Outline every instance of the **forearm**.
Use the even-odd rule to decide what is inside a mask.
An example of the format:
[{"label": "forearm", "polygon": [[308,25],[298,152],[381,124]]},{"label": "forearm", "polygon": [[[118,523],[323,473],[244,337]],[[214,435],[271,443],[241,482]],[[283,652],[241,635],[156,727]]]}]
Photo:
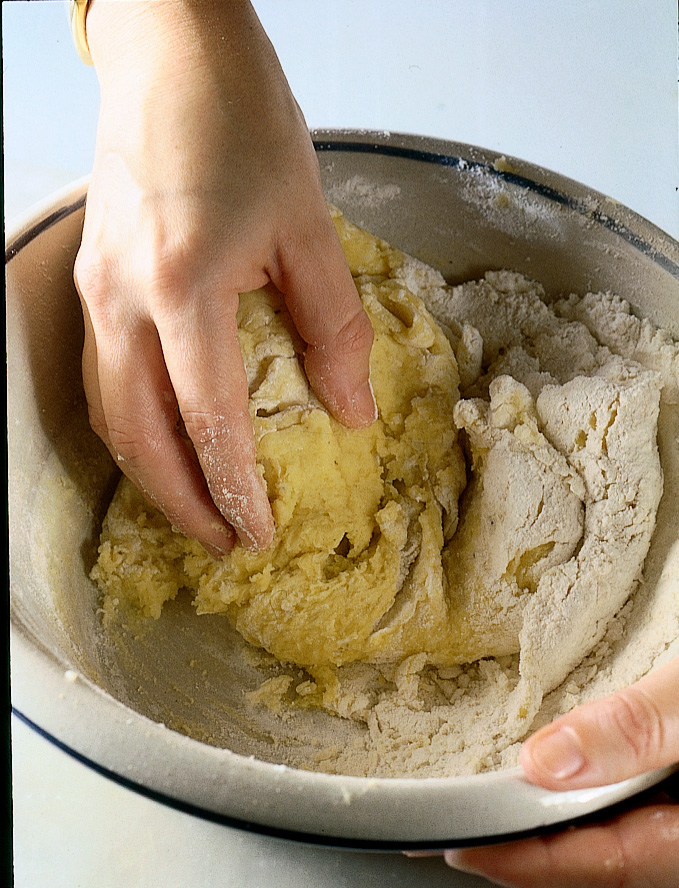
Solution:
[{"label": "forearm", "polygon": [[[229,144],[229,178],[239,180],[248,188],[248,178],[272,175],[270,156],[284,153],[290,140],[300,138],[296,122],[303,121],[274,51],[248,0],[93,0],[87,19],[88,42],[101,87],[101,109],[98,141],[133,164],[144,157],[145,187],[152,190],[160,186],[160,176],[206,191],[220,188],[226,171],[214,162],[217,145]],[[262,169],[254,163],[259,157],[267,159]],[[242,158],[242,169],[233,167],[238,158]],[[253,154],[253,140],[260,146]]]},{"label": "forearm", "polygon": [[253,49],[253,41],[260,48],[267,39],[249,0],[91,0],[87,16],[87,37],[92,58],[100,77],[109,80],[120,77],[127,81],[133,79],[139,69],[152,69],[175,61],[180,69],[202,64],[227,66],[243,52]]},{"label": "forearm", "polygon": [[102,100],[128,101],[135,105],[141,92],[152,90],[157,97],[166,97],[169,102],[194,88],[194,82],[200,78],[201,88],[213,100],[212,115],[229,112],[228,105],[236,102],[247,104],[251,117],[256,118],[274,106],[285,109],[292,104],[288,86],[274,50],[249,0],[92,0],[87,19],[87,33],[90,50],[102,90]]}]

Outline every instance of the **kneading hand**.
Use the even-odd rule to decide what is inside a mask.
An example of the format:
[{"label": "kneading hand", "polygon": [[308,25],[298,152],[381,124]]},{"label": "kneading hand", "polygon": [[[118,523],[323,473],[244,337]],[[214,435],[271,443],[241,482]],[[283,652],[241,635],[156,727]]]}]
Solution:
[{"label": "kneading hand", "polygon": [[164,511],[173,524],[217,554],[230,550],[235,532],[246,547],[263,548],[272,540],[273,520],[264,485],[257,471],[245,373],[236,334],[237,294],[273,282],[283,294],[299,333],[306,343],[305,368],[315,392],[338,419],[355,428],[370,424],[376,413],[368,379],[372,331],[355,289],[323,197],[317,161],[307,129],[266,35],[247,1],[178,0],[118,3],[94,0],[87,18],[88,40],[102,90],[95,158],[75,276],[85,315],[83,374],[92,425],[128,476]]},{"label": "kneading hand", "polygon": [[[660,796],[616,818],[545,837],[533,838],[505,845],[444,852],[447,863],[457,869],[482,874],[501,885],[534,888],[675,888],[679,885],[679,804],[669,797]],[[553,790],[571,790],[617,782],[679,761],[679,657],[630,688],[605,699],[582,706],[539,731],[526,742],[522,750],[522,763],[529,781]]]}]

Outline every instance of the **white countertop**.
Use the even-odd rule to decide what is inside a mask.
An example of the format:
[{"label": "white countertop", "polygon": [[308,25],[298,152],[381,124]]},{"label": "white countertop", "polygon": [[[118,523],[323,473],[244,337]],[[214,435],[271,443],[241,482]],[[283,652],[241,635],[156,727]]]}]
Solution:
[{"label": "white countertop", "polygon": [[[330,0],[322,5],[315,0],[254,0],[310,127],[352,127],[419,133],[471,143],[546,166],[604,192],[679,238],[679,155],[677,99],[677,8],[674,0],[575,0],[558,4],[532,0]],[[482,886],[484,881],[454,874],[438,860],[407,860],[399,856],[322,850],[246,833],[205,822],[138,796],[92,772],[13,719],[14,847],[17,888],[111,888],[158,885],[167,888],[304,888],[314,886]],[[93,157],[98,98],[95,72],[80,63],[72,47],[64,4],[45,0],[2,4],[3,34],[5,175],[4,206],[7,225],[50,192],[89,172]]]}]

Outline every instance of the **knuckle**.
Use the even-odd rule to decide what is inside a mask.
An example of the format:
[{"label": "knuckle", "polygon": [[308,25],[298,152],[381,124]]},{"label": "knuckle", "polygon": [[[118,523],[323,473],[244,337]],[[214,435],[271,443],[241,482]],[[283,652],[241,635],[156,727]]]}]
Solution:
[{"label": "knuckle", "polygon": [[157,431],[149,427],[144,427],[129,421],[122,417],[108,418],[106,425],[111,446],[123,461],[133,470],[153,462],[158,456],[162,448],[161,437]]},{"label": "knuckle", "polygon": [[[175,256],[162,258],[157,257],[152,266],[147,268],[144,279],[148,282],[144,292],[149,312],[159,325],[172,331],[173,336],[181,335],[188,329],[204,328],[208,325],[219,327],[226,325],[235,318],[238,306],[238,291],[231,286],[222,269],[211,283],[206,283],[201,268],[196,266],[194,257]],[[252,288],[244,285],[243,290]]]},{"label": "knuckle", "polygon": [[90,306],[95,305],[103,301],[110,290],[111,275],[109,266],[101,253],[94,251],[83,246],[78,252],[74,266],[74,280],[81,295]]},{"label": "knuckle", "polygon": [[183,422],[188,435],[195,445],[204,448],[224,442],[229,438],[224,417],[218,415],[214,412],[196,409],[188,410],[184,409],[182,413]]},{"label": "knuckle", "polygon": [[618,829],[614,825],[598,829],[599,865],[600,869],[599,876],[599,885],[603,888],[630,888],[633,883],[629,882],[630,870],[630,860],[629,849],[623,840]]},{"label": "knuckle", "polygon": [[103,412],[100,407],[88,402],[88,417],[90,426],[96,435],[106,443],[110,440],[108,426]]},{"label": "knuckle", "polygon": [[183,225],[180,231],[172,231],[157,219],[146,233],[147,237],[144,249],[137,252],[137,276],[146,283],[144,288],[153,307],[157,309],[174,308],[183,302],[183,295],[190,291],[200,277],[203,270],[209,266],[211,258],[203,240],[204,236],[200,231]]},{"label": "knuckle", "polygon": [[155,310],[175,310],[182,302],[182,297],[188,288],[190,277],[187,258],[178,253],[170,254],[167,249],[157,249],[149,253],[144,276],[148,283],[148,291],[152,306]]},{"label": "knuckle", "polygon": [[615,732],[621,737],[637,763],[643,766],[657,758],[661,752],[664,742],[663,718],[652,698],[637,688],[632,687],[622,691],[610,698],[607,708],[607,715]]},{"label": "knuckle", "polygon": [[186,296],[195,291],[201,264],[186,246],[178,247],[162,243],[153,243],[146,249],[137,249],[127,255],[124,263],[120,262],[115,251],[99,250],[88,245],[82,245],[75,259],[73,276],[78,290],[93,317],[105,323],[118,324],[136,317],[146,318],[158,316],[184,321],[194,302]]},{"label": "knuckle", "polygon": [[[559,884],[586,885],[590,888],[632,888],[636,885],[630,850],[614,822],[585,828],[587,832],[578,834],[575,830],[541,838],[542,856],[540,871],[543,880],[539,884]],[[579,882],[574,881],[573,838],[579,838],[579,848],[588,862],[586,874],[576,866],[577,873],[587,881]],[[596,858],[593,863],[589,858],[588,849],[596,849]]]},{"label": "knuckle", "polygon": [[351,356],[369,352],[372,346],[374,338],[374,332],[369,318],[361,307],[352,317],[338,332],[335,338],[335,349]]}]

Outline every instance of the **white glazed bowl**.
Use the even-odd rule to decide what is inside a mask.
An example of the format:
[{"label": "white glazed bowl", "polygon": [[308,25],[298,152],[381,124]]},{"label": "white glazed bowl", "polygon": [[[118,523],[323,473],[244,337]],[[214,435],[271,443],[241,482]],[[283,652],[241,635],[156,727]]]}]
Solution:
[{"label": "white glazed bowl", "polygon": [[[82,319],[71,275],[83,221],[86,181],[49,200],[8,236],[6,251],[9,429],[12,704],[15,715],[90,767],[143,794],[208,819],[266,833],[337,846],[387,849],[463,845],[504,839],[570,822],[617,803],[662,781],[671,771],[655,772],[614,786],[558,794],[529,785],[517,769],[463,778],[373,779],[325,775],[278,765],[262,743],[258,756],[241,754],[243,726],[227,724],[185,664],[197,645],[210,657],[224,627],[178,612],[162,620],[149,648],[122,667],[105,645],[99,629],[96,591],[86,576],[95,556],[98,528],[118,473],[108,455],[88,427],[80,374]],[[679,243],[622,206],[570,180],[519,160],[498,161],[497,155],[465,145],[418,137],[366,132],[327,131],[314,134],[327,195],[354,221],[440,269],[451,282],[473,278],[492,268],[511,267],[539,280],[553,293],[612,290],[628,297],[636,311],[679,336]],[[207,734],[221,733],[218,745],[199,741],[167,726],[185,717],[211,721]],[[237,696],[241,675],[228,676]],[[662,658],[679,655],[679,641]]]}]

